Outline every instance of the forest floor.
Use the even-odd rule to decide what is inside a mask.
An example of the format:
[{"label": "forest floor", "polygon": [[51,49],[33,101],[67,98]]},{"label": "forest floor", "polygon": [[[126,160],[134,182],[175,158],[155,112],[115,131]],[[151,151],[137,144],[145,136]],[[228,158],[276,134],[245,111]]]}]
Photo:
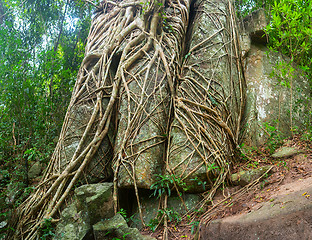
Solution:
[{"label": "forest floor", "polygon": [[[207,218],[207,214],[198,214],[190,213],[185,215],[179,223],[173,222],[168,224],[168,229],[169,239],[194,239],[197,230],[200,225],[204,226],[213,220],[218,219],[245,214],[256,210],[262,207],[265,202],[269,202],[274,200],[274,196],[287,194],[299,190],[312,184],[312,142],[303,140],[301,135],[295,135],[294,137],[284,140],[281,147],[293,147],[302,151],[290,157],[286,157],[278,159],[271,157],[272,154],[266,144],[260,147],[252,150],[248,153],[248,161],[243,162],[235,166],[233,173],[243,170],[258,168],[262,166],[271,165],[273,167],[268,176],[260,181],[253,187],[243,191],[243,194],[235,198],[235,193],[240,190],[243,186],[226,186],[219,190],[215,196],[212,204],[207,207],[206,212],[214,208]],[[149,228],[145,228],[141,234],[150,235],[158,239],[163,239],[163,228],[159,228],[153,233]],[[304,193],[302,197],[308,198],[312,199],[308,193]]]}]

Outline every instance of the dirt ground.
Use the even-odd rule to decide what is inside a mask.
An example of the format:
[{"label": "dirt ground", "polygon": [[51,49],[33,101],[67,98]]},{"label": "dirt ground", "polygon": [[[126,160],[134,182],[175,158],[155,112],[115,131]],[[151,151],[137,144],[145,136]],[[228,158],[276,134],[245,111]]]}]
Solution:
[{"label": "dirt ground", "polygon": [[[257,209],[261,207],[262,203],[271,201],[276,194],[282,195],[302,188],[303,185],[310,184],[309,178],[312,177],[312,142],[302,140],[301,135],[295,135],[293,138],[284,140],[282,147],[294,147],[303,151],[302,152],[289,158],[273,159],[266,145],[253,150],[248,153],[249,160],[245,161],[238,165],[233,169],[233,173],[244,170],[261,167],[267,165],[272,165],[273,167],[268,177],[262,180],[251,188],[243,191],[243,194],[237,196],[237,191],[242,190],[242,186],[224,186],[223,189],[219,189],[212,203],[205,208],[204,213],[198,214],[190,213],[184,216],[180,223],[168,223],[168,231],[169,239],[196,239],[195,234],[197,229],[198,223],[205,225],[209,221],[239,214],[243,214]],[[163,239],[163,228],[160,228],[153,232],[146,228],[141,232],[146,235],[150,235],[158,239]],[[307,192],[303,197],[312,198]]]}]

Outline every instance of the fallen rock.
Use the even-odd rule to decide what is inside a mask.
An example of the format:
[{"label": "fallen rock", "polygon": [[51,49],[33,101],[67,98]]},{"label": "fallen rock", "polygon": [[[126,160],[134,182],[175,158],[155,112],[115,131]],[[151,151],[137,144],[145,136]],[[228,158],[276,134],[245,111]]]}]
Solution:
[{"label": "fallen rock", "polygon": [[92,225],[101,220],[112,217],[114,214],[113,208],[112,195],[113,183],[99,183],[97,184],[89,184],[81,186],[75,190],[74,200],[62,211],[61,216],[61,221],[57,224],[54,239],[56,240],[60,239],[65,240],[81,240],[94,239],[92,229]]},{"label": "fallen rock", "polygon": [[200,233],[201,239],[218,240],[225,240],[229,239],[234,240],[248,240],[252,239],[271,240],[280,240],[278,239],[292,240],[303,239],[308,240],[312,239],[312,221],[312,202],[309,195],[312,193],[312,186],[289,194],[276,196],[272,201],[265,203],[256,210],[249,213],[229,217],[213,221],[208,225],[204,227],[201,227]]},{"label": "fallen rock", "polygon": [[113,183],[107,183],[90,184],[84,185],[74,190],[77,197],[77,201],[78,205],[77,204],[77,209],[88,213],[90,224],[94,224],[101,219],[109,218],[113,216],[114,214],[112,194],[113,192]]},{"label": "fallen rock", "polygon": [[244,186],[252,182],[260,177],[271,168],[273,167],[269,165],[268,166],[264,166],[256,169],[252,169],[247,171],[241,171],[237,173],[231,175],[231,180],[234,184]]},{"label": "fallen rock", "polygon": [[285,158],[290,157],[297,154],[302,152],[303,151],[292,147],[282,147],[278,149],[272,156],[274,158]]},{"label": "fallen rock", "polygon": [[88,217],[87,213],[86,213],[82,211],[78,211],[76,201],[72,203],[62,211],[61,216],[61,221],[57,224],[54,238],[52,239],[58,240],[56,239],[69,240],[83,240],[91,229],[91,225],[89,224]]},{"label": "fallen rock", "polygon": [[42,166],[40,162],[35,162],[31,167],[28,172],[28,177],[29,179],[33,179],[39,176],[42,170]]},{"label": "fallen rock", "polygon": [[124,218],[119,214],[118,214],[113,217],[113,218],[103,221],[101,221],[93,225],[94,239],[97,240],[109,240],[113,239],[136,240],[154,240],[156,239],[149,236],[146,236],[141,234],[138,229],[128,227],[128,226]]}]

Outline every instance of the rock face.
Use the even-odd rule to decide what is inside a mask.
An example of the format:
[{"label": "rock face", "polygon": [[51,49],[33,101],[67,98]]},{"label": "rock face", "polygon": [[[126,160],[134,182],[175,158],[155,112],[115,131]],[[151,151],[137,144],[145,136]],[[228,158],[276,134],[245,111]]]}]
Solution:
[{"label": "rock face", "polygon": [[[94,107],[92,104],[84,103],[85,104],[75,105],[67,112],[70,116],[69,122],[63,130],[65,133],[66,131],[65,138],[58,143],[63,145],[61,169],[65,167],[71,160],[75,153],[79,155],[84,147],[86,147],[91,142],[91,137],[88,137],[85,139],[81,149],[77,149],[86,129],[86,127],[91,118],[94,111]],[[95,182],[104,179],[106,179],[112,175],[111,166],[111,162],[113,157],[114,131],[114,127],[112,123],[108,134],[103,141],[97,152],[90,162],[87,169],[84,171],[87,173],[86,176],[90,182]],[[105,99],[102,104],[103,111],[105,111],[105,106],[109,103]],[[96,126],[93,126],[93,131],[96,131]]]},{"label": "rock face", "polygon": [[[241,35],[241,46],[243,53],[245,63],[244,67],[247,86],[247,105],[245,119],[246,117],[246,132],[245,143],[252,145],[258,145],[263,144],[272,132],[276,134],[281,134],[281,137],[286,137],[291,135],[290,122],[290,108],[293,107],[293,125],[298,127],[303,126],[304,112],[308,110],[299,108],[296,112],[294,107],[297,100],[304,98],[309,94],[308,80],[298,71],[294,72],[296,77],[293,79],[292,98],[291,95],[291,89],[281,83],[286,80],[281,77],[275,65],[284,61],[290,61],[287,57],[279,53],[270,51],[266,46],[266,36],[263,30],[267,24],[263,10],[260,10],[248,16],[245,20],[245,31]],[[277,74],[272,74],[274,70]]]},{"label": "rock face", "polygon": [[212,221],[207,227],[202,227],[200,235],[202,239],[217,240],[225,240],[229,239],[238,240],[247,240],[254,239],[273,240],[283,239],[292,240],[303,239],[310,240],[312,231],[312,203],[310,197],[306,194],[312,192],[312,187],[310,187],[285,195],[281,195],[274,198],[273,201],[265,203],[262,207],[255,211],[245,214],[230,217],[220,220]]},{"label": "rock face", "polygon": [[87,213],[78,210],[75,202],[73,202],[67,207],[63,210],[61,216],[61,220],[57,225],[54,239],[57,240],[57,239],[68,240],[81,240],[85,238],[87,236],[91,229],[90,222],[89,224]]},{"label": "rock face", "polygon": [[194,184],[193,178],[200,182],[206,182],[210,187],[214,184],[212,179],[216,178],[228,169],[228,164],[231,160],[233,146],[238,138],[242,108],[244,108],[244,80],[241,72],[238,53],[235,49],[237,42],[235,29],[231,28],[234,21],[231,17],[231,8],[227,1],[200,1],[196,14],[196,20],[192,29],[189,52],[185,57],[183,79],[178,87],[175,102],[174,118],[169,135],[169,150],[168,161],[171,171],[188,185],[188,192],[200,192],[204,189],[198,184]]},{"label": "rock face", "polygon": [[[168,20],[168,24],[178,32],[177,35],[170,30],[166,30],[166,35],[171,39],[160,41],[159,46],[153,43],[154,46],[145,53],[148,57],[144,57],[139,61],[136,62],[129,72],[129,74],[125,73],[125,81],[122,88],[119,113],[120,117],[116,141],[115,154],[115,159],[119,160],[123,164],[117,163],[116,166],[120,166],[118,181],[120,187],[127,188],[131,188],[135,187],[149,189],[156,180],[156,174],[162,173],[166,156],[167,142],[171,111],[171,99],[173,88],[170,84],[177,77],[170,73],[171,68],[166,62],[174,56],[175,61],[180,61],[181,48],[175,44],[182,42],[187,28],[187,24],[181,20],[184,16],[188,18],[191,0],[180,1],[181,10],[177,11],[171,2],[165,9]],[[167,50],[162,52],[157,48],[163,48]],[[175,42],[172,46],[171,41]]]},{"label": "rock face", "polygon": [[264,9],[260,9],[258,10],[253,12],[243,20],[243,26],[242,26],[245,32],[249,35],[251,42],[256,43],[262,44],[266,44],[268,39],[264,30],[267,25],[267,22]]},{"label": "rock face", "polygon": [[114,216],[113,205],[113,201],[112,197],[113,185],[112,183],[101,183],[97,184],[92,184],[84,185],[74,190],[77,197],[78,203],[77,205],[78,209],[88,213],[90,223],[93,224],[100,219],[108,218]]},{"label": "rock face", "polygon": [[[185,194],[182,196],[185,206],[182,204],[180,198],[175,194],[171,195],[173,196],[168,197],[168,204],[167,209],[177,216],[182,217],[187,212],[185,208],[186,207],[188,211],[193,210],[200,201],[201,197],[195,194]],[[156,197],[145,196],[141,196],[140,202],[142,209],[143,219],[145,224],[149,224],[151,220],[155,219],[157,216],[159,208],[159,199],[156,199]],[[137,203],[135,202],[133,206],[133,210],[135,214],[131,217],[132,222],[130,226],[140,229],[143,227],[139,216]]]},{"label": "rock face", "polygon": [[75,190],[74,200],[61,212],[61,220],[57,225],[55,235],[53,239],[58,240],[58,239],[67,240],[107,240],[115,239],[136,240],[155,240],[154,238],[142,235],[137,228],[129,228],[124,218],[120,214],[114,215],[112,196],[112,191],[113,183],[100,183],[98,184],[90,184],[84,185],[76,189]]}]

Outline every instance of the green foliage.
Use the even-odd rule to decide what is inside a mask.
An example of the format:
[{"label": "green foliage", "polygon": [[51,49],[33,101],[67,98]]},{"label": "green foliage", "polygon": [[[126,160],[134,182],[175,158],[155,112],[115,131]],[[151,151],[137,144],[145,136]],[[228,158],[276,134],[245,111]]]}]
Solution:
[{"label": "green foliage", "polygon": [[155,219],[150,220],[149,224],[146,225],[154,232],[159,225],[163,223],[165,215],[167,218],[168,222],[171,222],[180,223],[182,219],[178,212],[174,211],[172,208],[169,208],[165,209],[160,209],[158,210],[157,215]]},{"label": "green foliage", "polygon": [[[269,25],[267,26],[266,31],[269,35],[270,39],[270,45],[274,50],[278,50],[291,57],[291,61],[299,64],[303,70],[309,70],[311,66],[312,60],[307,56],[311,56],[311,52],[312,42],[311,38],[312,32],[311,20],[312,14],[312,1],[296,0],[280,0],[273,3],[270,11],[271,21]],[[291,68],[287,71],[291,74]]]},{"label": "green foliage", "polygon": [[55,237],[54,230],[54,229],[52,225],[52,218],[48,218],[50,219],[44,219],[44,222],[40,229],[41,236],[40,239],[45,240],[51,239],[54,235]]},{"label": "green foliage", "polygon": [[195,185],[202,186],[203,190],[205,191],[206,186],[207,182],[206,181],[202,181],[199,179],[197,178],[199,177],[196,177],[193,179],[190,180],[193,181]]},{"label": "green foliage", "polygon": [[235,0],[234,3],[237,11],[237,15],[239,18],[243,18],[245,17],[252,12],[258,9],[266,6],[269,5],[272,0],[264,0],[266,1],[260,0]]},{"label": "green foliage", "polygon": [[153,219],[151,219],[149,223],[147,225],[151,230],[153,233],[155,231],[159,224],[159,219],[157,218]]},{"label": "green foliage", "polygon": [[[29,193],[32,189],[27,186],[27,178],[28,162],[39,161],[44,164],[48,162],[56,142],[56,138],[59,134],[70,97],[84,52],[84,43],[87,36],[92,12],[88,5],[82,4],[77,1],[53,0],[13,0],[0,0],[0,130],[0,172],[6,170],[5,181],[1,181],[1,192],[4,200],[10,193],[9,187],[17,193],[7,201],[11,207],[17,206]],[[8,207],[0,203],[0,212]]]},{"label": "green foliage", "polygon": [[157,196],[158,199],[166,193],[169,196],[171,196],[171,190],[174,185],[174,184],[179,188],[185,191],[187,190],[187,187],[185,183],[181,178],[174,175],[161,175],[157,174],[157,181],[153,184],[151,185],[150,189],[153,190],[154,190],[153,196]]},{"label": "green foliage", "polygon": [[191,228],[191,234],[194,234],[196,231],[198,227],[200,222],[199,221],[195,221],[191,223],[192,227]]},{"label": "green foliage", "polygon": [[125,209],[121,208],[117,213],[118,213],[124,217],[125,218],[127,218],[127,214]]},{"label": "green foliage", "polygon": [[[292,79],[299,76],[295,76],[295,68],[300,68],[301,70],[300,75],[304,75],[309,80],[310,88],[312,91],[312,37],[312,26],[311,22],[312,16],[312,2],[303,0],[275,0],[273,3],[269,12],[271,17],[270,24],[267,26],[266,31],[270,38],[269,46],[271,50],[281,52],[286,55],[289,56],[290,60],[282,61],[276,65],[273,75],[279,79],[281,85],[289,88],[292,87]],[[295,103],[293,107],[290,111],[300,112],[303,108],[306,111],[301,113],[304,117],[304,121],[308,132],[312,131],[311,123],[312,115],[310,108],[311,104],[311,93],[307,96],[302,93],[302,89],[294,89],[300,97]]]},{"label": "green foliage", "polygon": [[265,130],[266,130],[269,135],[266,144],[267,148],[272,154],[280,145],[281,147],[282,141],[282,137],[280,132],[275,126],[268,124],[270,123],[265,122],[264,125]]}]

